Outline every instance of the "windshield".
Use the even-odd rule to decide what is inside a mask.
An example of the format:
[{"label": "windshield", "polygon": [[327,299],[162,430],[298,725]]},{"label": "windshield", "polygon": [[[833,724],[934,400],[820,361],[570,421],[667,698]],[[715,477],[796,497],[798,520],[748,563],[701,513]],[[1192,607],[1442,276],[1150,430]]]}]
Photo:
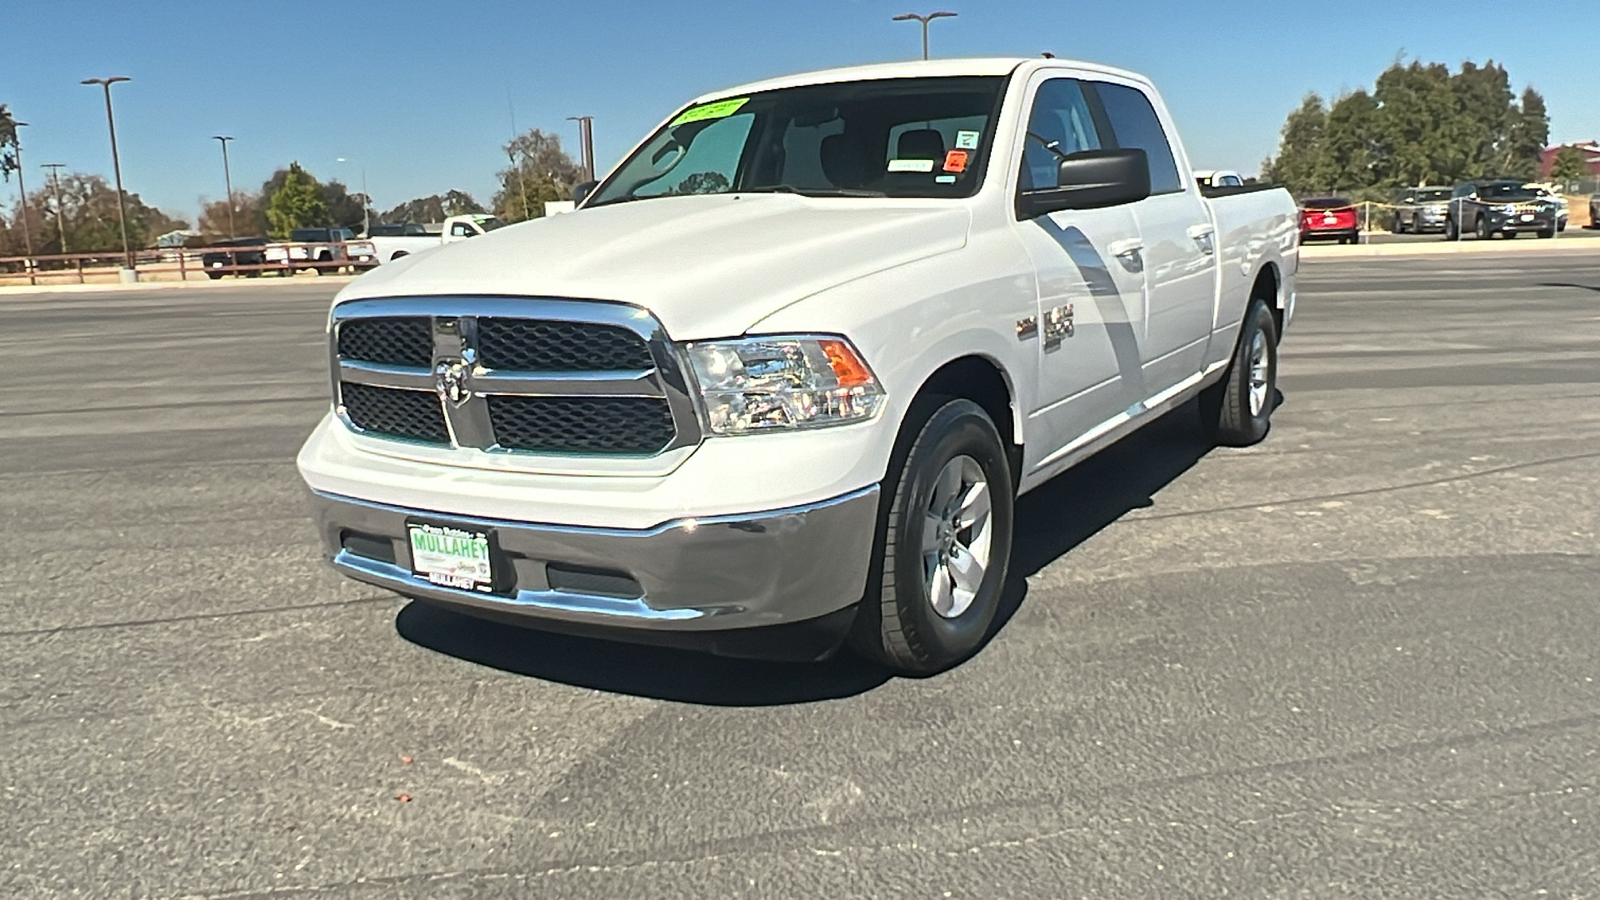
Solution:
[{"label": "windshield", "polygon": [[504,227],[507,223],[495,217],[488,217],[477,220],[477,224],[485,232],[492,231]]},{"label": "windshield", "polygon": [[585,207],[672,195],[748,192],[790,192],[814,196],[967,197],[976,191],[991,142],[991,126],[1007,80],[1002,76],[889,79],[813,85],[769,91],[690,107],[657,132],[596,191]]},{"label": "windshield", "polygon": [[1485,199],[1504,200],[1533,200],[1539,198],[1539,193],[1519,183],[1507,182],[1505,183],[1494,183],[1483,185],[1479,191],[1480,197]]}]

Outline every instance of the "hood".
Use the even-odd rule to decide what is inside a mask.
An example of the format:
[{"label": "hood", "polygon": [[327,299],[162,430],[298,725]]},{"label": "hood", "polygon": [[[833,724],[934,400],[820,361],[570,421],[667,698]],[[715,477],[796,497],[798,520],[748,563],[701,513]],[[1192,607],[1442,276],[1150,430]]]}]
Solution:
[{"label": "hood", "polygon": [[693,340],[737,335],[783,307],[818,292],[877,272],[964,247],[971,216],[963,205],[869,198],[811,198],[788,194],[727,194],[656,198],[563,214],[512,226],[385,264],[350,284],[337,299],[430,295],[508,295],[610,300],[636,304],[652,310],[675,340]]}]

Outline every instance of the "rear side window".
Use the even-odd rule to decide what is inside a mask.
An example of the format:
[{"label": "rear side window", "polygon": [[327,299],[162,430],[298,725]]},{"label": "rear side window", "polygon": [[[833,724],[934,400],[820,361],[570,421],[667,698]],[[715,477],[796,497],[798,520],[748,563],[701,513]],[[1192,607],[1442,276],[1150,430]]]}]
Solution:
[{"label": "rear side window", "polygon": [[1095,87],[1113,131],[1118,149],[1142,149],[1147,153],[1150,169],[1152,194],[1180,192],[1182,184],[1171,145],[1148,97],[1139,89],[1118,84],[1096,83]]}]

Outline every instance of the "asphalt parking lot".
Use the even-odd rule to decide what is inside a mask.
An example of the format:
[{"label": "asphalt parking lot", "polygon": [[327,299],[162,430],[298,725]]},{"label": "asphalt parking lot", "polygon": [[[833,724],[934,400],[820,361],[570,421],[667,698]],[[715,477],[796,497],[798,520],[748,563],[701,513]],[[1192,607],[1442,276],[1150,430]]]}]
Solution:
[{"label": "asphalt parking lot", "polygon": [[1283,349],[1282,404],[1267,442],[1250,450],[1207,450],[1183,409],[1022,501],[1008,621],[980,656],[932,680],[893,680],[847,660],[816,666],[763,665],[515,631],[419,606],[336,577],[321,562],[291,458],[326,405],[325,282],[112,293],[0,295],[0,488],[6,499],[0,609],[0,897],[1117,897],[1600,897],[1600,254],[1509,256],[1316,260],[1303,266],[1300,315]]}]

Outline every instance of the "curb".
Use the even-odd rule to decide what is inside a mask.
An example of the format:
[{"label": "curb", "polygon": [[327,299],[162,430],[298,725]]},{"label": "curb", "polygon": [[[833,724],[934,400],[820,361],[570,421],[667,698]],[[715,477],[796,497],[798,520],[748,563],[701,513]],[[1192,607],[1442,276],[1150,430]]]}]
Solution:
[{"label": "curb", "polygon": [[239,289],[247,287],[266,288],[277,285],[320,283],[334,285],[346,284],[359,276],[331,275],[312,278],[285,278],[171,281],[143,281],[131,284],[118,283],[50,284],[31,285],[21,284],[0,285],[0,297],[52,293],[95,293],[130,292],[177,289]]}]

